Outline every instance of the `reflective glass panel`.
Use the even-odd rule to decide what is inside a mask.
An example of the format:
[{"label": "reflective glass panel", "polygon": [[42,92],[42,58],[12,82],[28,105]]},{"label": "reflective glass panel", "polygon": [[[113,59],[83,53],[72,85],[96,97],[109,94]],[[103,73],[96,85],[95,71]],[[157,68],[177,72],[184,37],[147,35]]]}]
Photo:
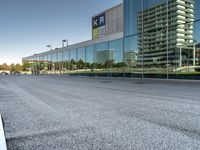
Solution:
[{"label": "reflective glass panel", "polygon": [[94,73],[94,69],[93,71],[94,67],[94,46],[87,46],[86,49],[86,61],[85,65],[86,69],[86,75],[95,75],[91,73]]},{"label": "reflective glass panel", "polygon": [[60,52],[56,55],[58,55],[58,60],[60,63],[63,59],[62,56],[63,58],[62,54],[63,56],[62,52]]},{"label": "reflective glass panel", "polygon": [[119,40],[114,40],[109,42],[109,47],[110,53],[109,57],[110,62],[109,67],[109,72],[111,76],[123,76],[123,39],[117,39]]},{"label": "reflective glass panel", "polygon": [[95,45],[95,53],[94,57],[95,65],[96,75],[103,76],[107,76],[109,75],[108,72],[110,57],[111,54],[112,56],[113,52],[114,51],[110,51],[108,46],[108,42],[103,42],[105,43],[100,43]]},{"label": "reflective glass panel", "polygon": [[124,41],[124,72],[126,77],[141,77],[142,70],[142,66],[140,54],[138,56],[138,51],[140,47],[138,45],[138,39],[137,35],[133,36],[130,36],[125,38]]}]

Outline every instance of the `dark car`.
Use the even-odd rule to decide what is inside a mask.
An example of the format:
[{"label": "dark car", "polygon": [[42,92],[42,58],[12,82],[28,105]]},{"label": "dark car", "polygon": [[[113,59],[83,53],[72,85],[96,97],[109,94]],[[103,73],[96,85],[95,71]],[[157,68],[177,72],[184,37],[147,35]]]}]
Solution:
[{"label": "dark car", "polygon": [[10,73],[5,72],[1,72],[1,75],[8,75]]}]

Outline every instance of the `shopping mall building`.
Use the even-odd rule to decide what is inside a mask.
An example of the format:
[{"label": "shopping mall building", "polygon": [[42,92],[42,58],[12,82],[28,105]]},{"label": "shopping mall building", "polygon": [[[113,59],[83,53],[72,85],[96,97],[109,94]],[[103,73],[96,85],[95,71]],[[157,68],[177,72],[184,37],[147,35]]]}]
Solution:
[{"label": "shopping mall building", "polygon": [[63,46],[63,47],[26,57],[22,59],[24,65],[34,74],[64,74],[86,76],[128,77],[146,78],[181,78],[200,79],[200,52],[200,1],[198,0],[125,0],[120,4],[102,12],[92,17],[92,35],[91,40],[86,41],[71,45]]}]

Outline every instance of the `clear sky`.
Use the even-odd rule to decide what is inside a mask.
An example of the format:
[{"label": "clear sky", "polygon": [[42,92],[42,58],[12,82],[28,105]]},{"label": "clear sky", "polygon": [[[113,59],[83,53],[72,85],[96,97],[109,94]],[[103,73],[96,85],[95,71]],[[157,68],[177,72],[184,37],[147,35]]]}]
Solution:
[{"label": "clear sky", "polygon": [[52,44],[54,48],[61,47],[61,41],[67,38],[70,44],[90,39],[91,37],[91,17],[96,14],[106,9],[122,2],[122,0],[0,0],[0,64],[4,63],[21,63],[21,58],[27,56],[37,53],[49,50],[45,45]]}]

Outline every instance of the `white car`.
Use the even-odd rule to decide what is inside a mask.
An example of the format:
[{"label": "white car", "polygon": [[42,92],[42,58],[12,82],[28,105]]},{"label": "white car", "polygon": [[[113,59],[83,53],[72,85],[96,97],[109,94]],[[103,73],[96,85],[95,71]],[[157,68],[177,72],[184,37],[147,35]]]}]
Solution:
[{"label": "white car", "polygon": [[1,72],[1,75],[8,75],[10,73],[5,72]]}]

